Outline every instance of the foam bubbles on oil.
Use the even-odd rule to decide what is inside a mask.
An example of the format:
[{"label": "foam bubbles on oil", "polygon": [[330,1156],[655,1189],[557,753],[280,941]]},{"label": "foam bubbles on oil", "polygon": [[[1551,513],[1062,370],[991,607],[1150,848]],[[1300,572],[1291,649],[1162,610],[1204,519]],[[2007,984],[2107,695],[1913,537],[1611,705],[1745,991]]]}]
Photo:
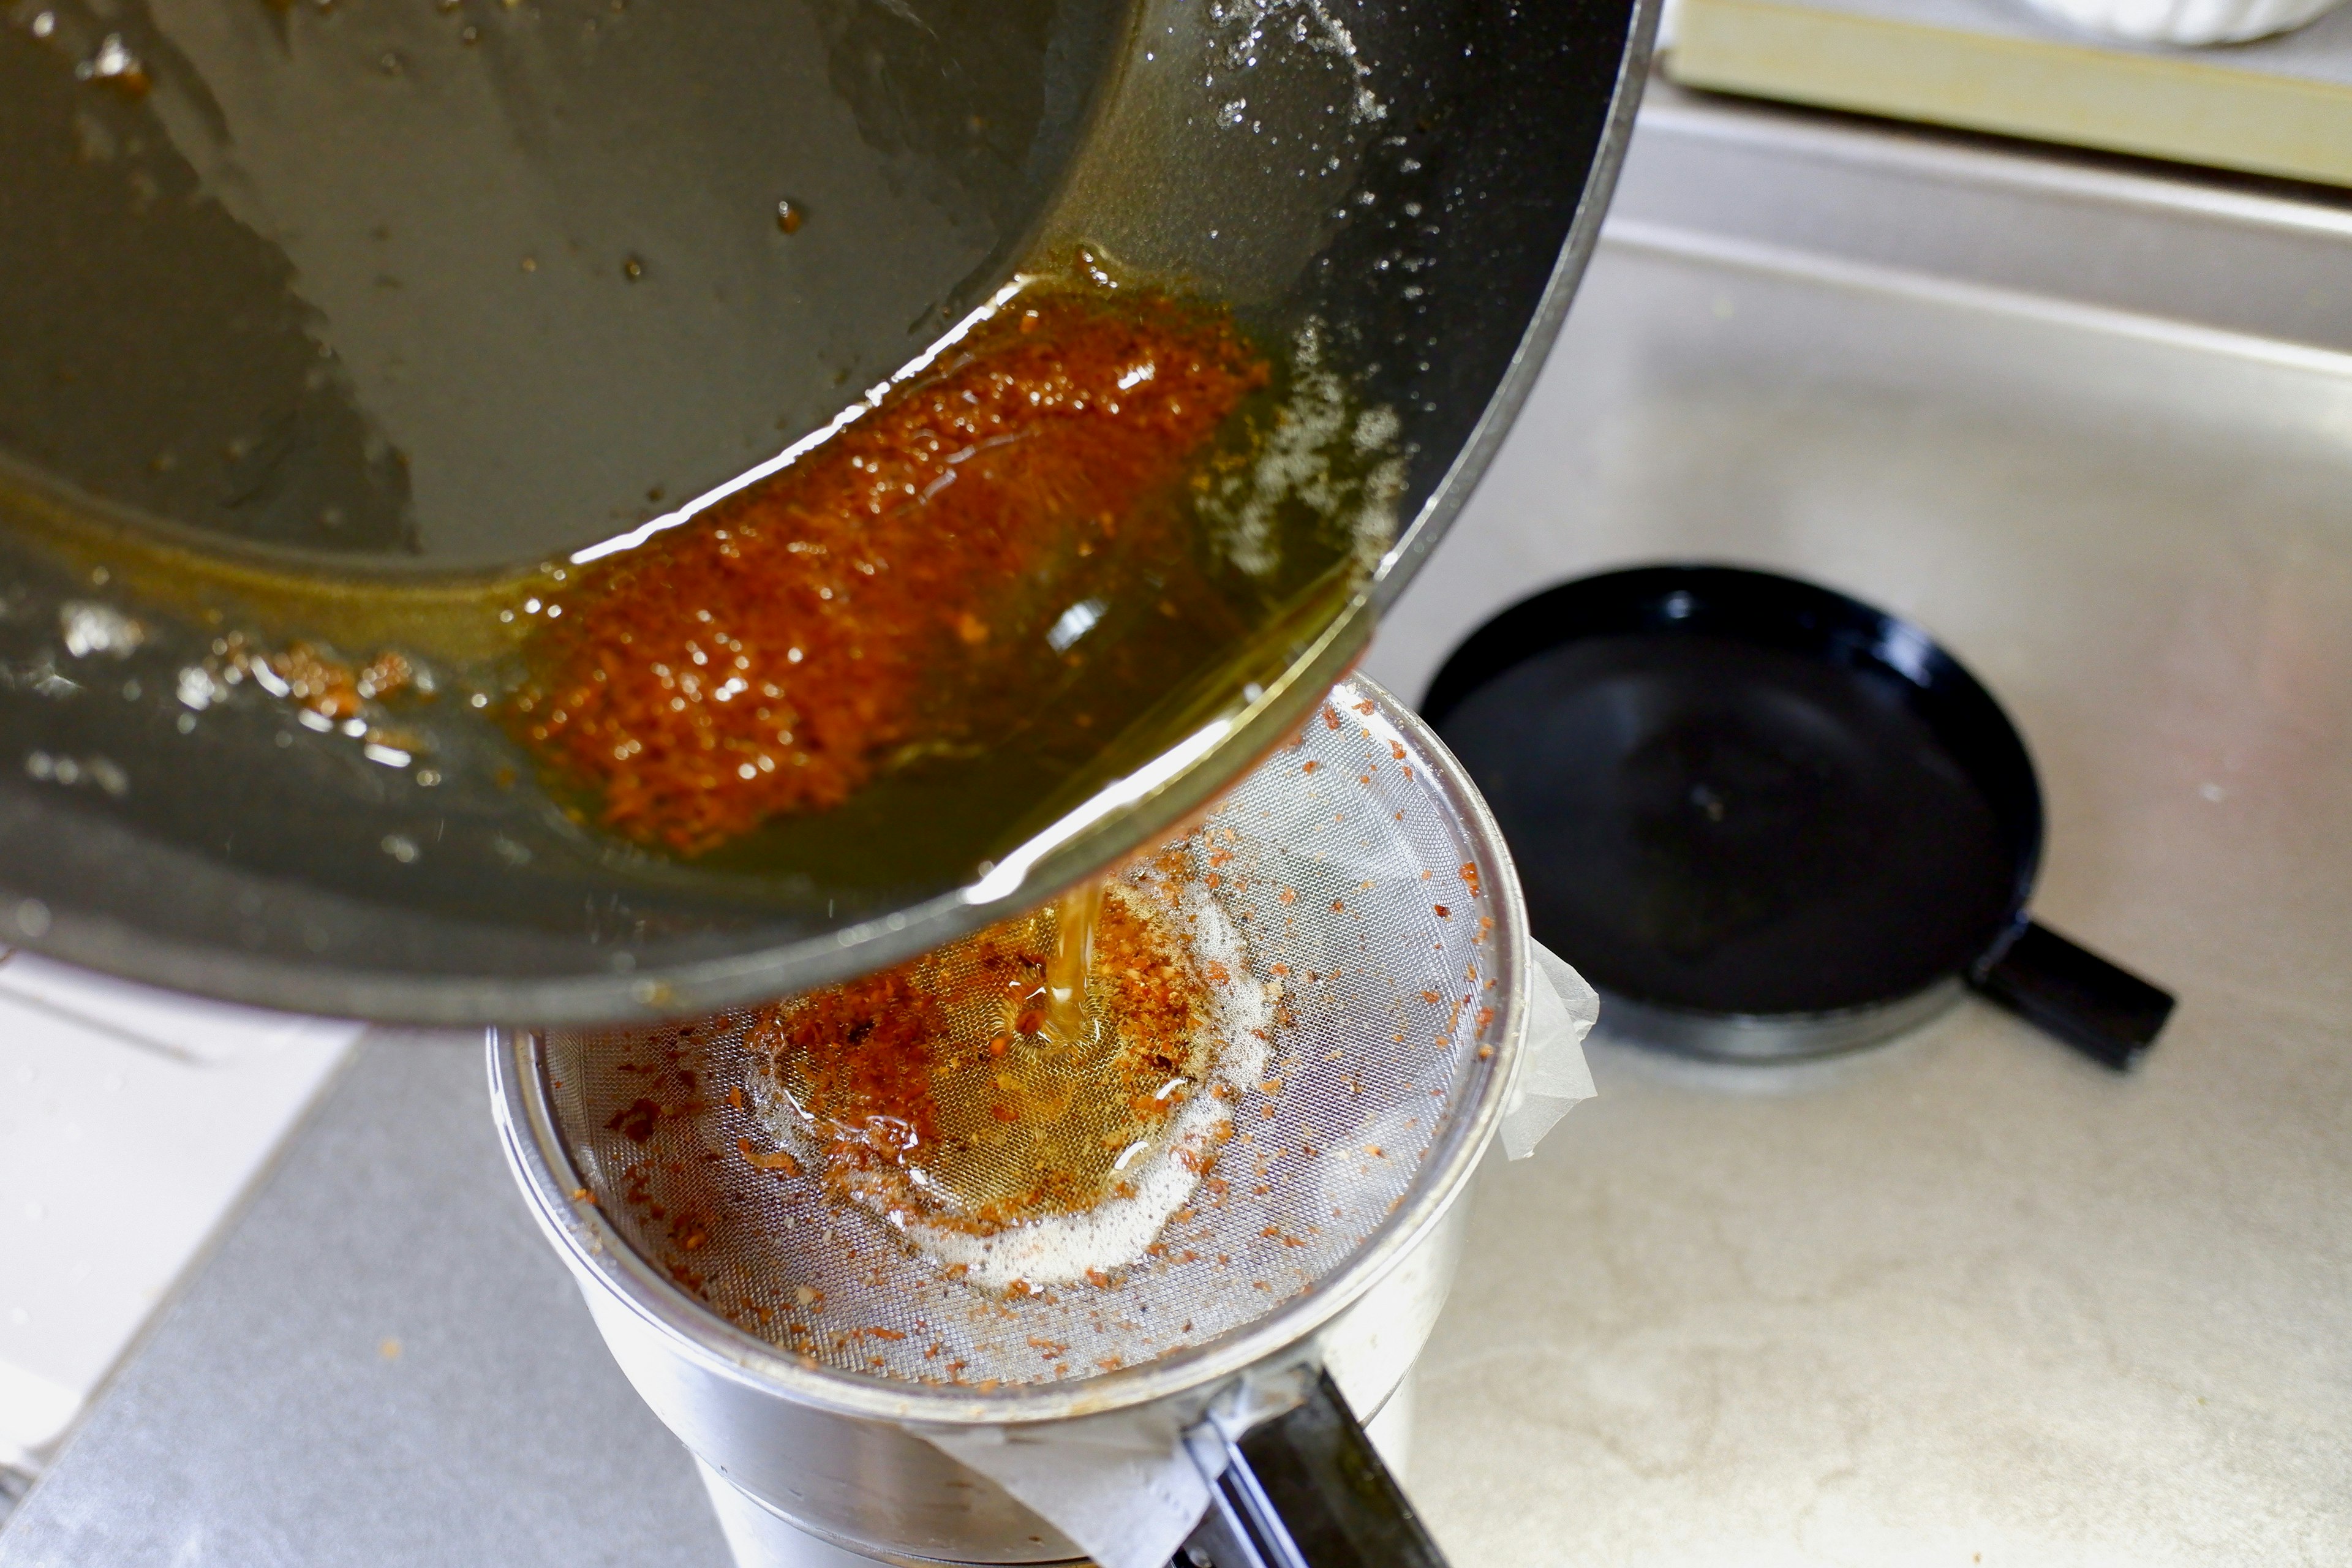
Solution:
[{"label": "foam bubbles on oil", "polygon": [[1397,445],[1402,423],[1387,406],[1363,407],[1349,396],[1342,378],[1327,364],[1321,324],[1310,320],[1294,339],[1288,393],[1256,441],[1246,464],[1215,477],[1198,505],[1220,551],[1238,568],[1254,578],[1270,578],[1282,565],[1280,547],[1286,514],[1299,509],[1340,529],[1360,568],[1369,570],[1392,542],[1407,470]]},{"label": "foam bubbles on oil", "polygon": [[1339,62],[1353,77],[1349,109],[1352,123],[1368,124],[1386,118],[1387,109],[1371,89],[1371,69],[1362,58],[1350,29],[1320,0],[1216,0],[1210,8],[1211,22],[1218,28],[1222,68],[1228,73],[1255,69],[1272,35],[1284,34],[1292,44]]}]

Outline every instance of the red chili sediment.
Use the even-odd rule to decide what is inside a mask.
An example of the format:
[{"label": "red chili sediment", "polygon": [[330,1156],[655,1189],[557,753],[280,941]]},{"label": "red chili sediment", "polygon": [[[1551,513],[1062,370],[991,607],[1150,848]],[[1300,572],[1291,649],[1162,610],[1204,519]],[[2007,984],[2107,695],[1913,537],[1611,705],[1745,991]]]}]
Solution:
[{"label": "red chili sediment", "polygon": [[[1039,1110],[1019,1090],[988,1093],[992,1116],[1006,1125],[1072,1118],[1114,1132],[1075,1157],[1069,1150],[1028,1168],[1022,1184],[968,1208],[940,1202],[954,1186],[952,1167],[933,1163],[958,1135],[942,1110],[941,1093],[965,1100],[997,1079],[994,1059],[975,1064],[971,1040],[958,1041],[950,1019],[1006,1001],[1008,974],[1024,989],[1042,984],[1046,949],[1026,916],[907,964],[761,1010],[745,1043],[814,1121],[825,1153],[817,1176],[836,1199],[859,1197],[943,1227],[985,1236],[1042,1215],[1085,1209],[1118,1189],[1115,1150],[1163,1130],[1185,1100],[1171,1081],[1195,1082],[1202,1069],[1194,1058],[1212,1007],[1191,953],[1158,922],[1116,897],[1100,910],[1089,985],[1117,1047],[1092,1068],[1091,1109],[1075,1111],[1066,1103]],[[1213,1150],[1178,1155],[1197,1173],[1213,1161]],[[924,1163],[932,1165],[928,1185],[908,1173]],[[747,1139],[740,1153],[756,1164],[775,1157],[756,1155]]]},{"label": "red chili sediment", "polygon": [[938,1138],[938,1108],[930,1089],[935,1048],[946,1038],[947,1016],[940,994],[917,983],[917,965],[908,965],[813,994],[791,1007],[771,1006],[761,1013],[746,1043],[755,1055],[797,1063],[803,1079],[803,1108],[826,1126],[836,1143],[854,1145],[862,1163],[893,1163],[912,1147],[930,1145]]},{"label": "red chili sediment", "polygon": [[604,824],[625,836],[692,855],[776,816],[835,805],[863,784],[889,750],[923,738],[922,700],[975,651],[1009,630],[991,621],[1026,574],[1076,535],[1111,537],[1137,505],[1180,480],[1191,458],[1269,371],[1223,313],[1150,292],[1054,292],[1013,301],[942,359],[784,470],[629,552],[587,569],[527,647],[530,677],[512,703],[520,733],[555,771],[600,795]]}]

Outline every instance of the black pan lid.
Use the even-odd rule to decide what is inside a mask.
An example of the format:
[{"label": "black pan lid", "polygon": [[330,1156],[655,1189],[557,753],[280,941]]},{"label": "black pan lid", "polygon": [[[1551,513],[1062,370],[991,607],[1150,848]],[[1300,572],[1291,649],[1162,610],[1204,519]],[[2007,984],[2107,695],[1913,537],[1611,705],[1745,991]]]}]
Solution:
[{"label": "black pan lid", "polygon": [[1819,585],[1732,567],[1669,565],[1613,573],[1554,587],[1504,611],[1463,643],[1434,680],[1423,709],[1475,779],[1503,827],[1525,885],[1534,932],[1607,992],[1656,1007],[1724,1016],[1820,1015],[1888,1005],[1973,969],[2011,932],[2033,880],[2042,825],[2038,789],[2022,742],[1986,690],[1916,626]]}]

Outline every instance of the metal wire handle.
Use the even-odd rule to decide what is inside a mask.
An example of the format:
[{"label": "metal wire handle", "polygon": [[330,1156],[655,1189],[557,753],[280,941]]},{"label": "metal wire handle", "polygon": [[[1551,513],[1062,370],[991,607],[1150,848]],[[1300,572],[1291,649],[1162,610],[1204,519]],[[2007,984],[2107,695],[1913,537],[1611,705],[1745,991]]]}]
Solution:
[{"label": "metal wire handle", "polygon": [[1327,1371],[1318,1373],[1302,1404],[1236,1439],[1205,1428],[1196,1439],[1219,1446],[1224,1464],[1212,1489],[1208,1510],[1171,1568],[1444,1568],[1444,1559]]}]

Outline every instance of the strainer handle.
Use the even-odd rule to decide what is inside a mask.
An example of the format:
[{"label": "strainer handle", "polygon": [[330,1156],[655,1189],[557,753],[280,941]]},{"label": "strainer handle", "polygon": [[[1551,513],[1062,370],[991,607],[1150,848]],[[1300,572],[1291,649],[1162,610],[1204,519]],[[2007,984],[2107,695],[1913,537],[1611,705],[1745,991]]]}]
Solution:
[{"label": "strainer handle", "polygon": [[1444,1558],[1328,1374],[1322,1372],[1300,1405],[1224,1445],[1228,1463],[1213,1489],[1209,1510],[1171,1568],[1445,1568]]}]

